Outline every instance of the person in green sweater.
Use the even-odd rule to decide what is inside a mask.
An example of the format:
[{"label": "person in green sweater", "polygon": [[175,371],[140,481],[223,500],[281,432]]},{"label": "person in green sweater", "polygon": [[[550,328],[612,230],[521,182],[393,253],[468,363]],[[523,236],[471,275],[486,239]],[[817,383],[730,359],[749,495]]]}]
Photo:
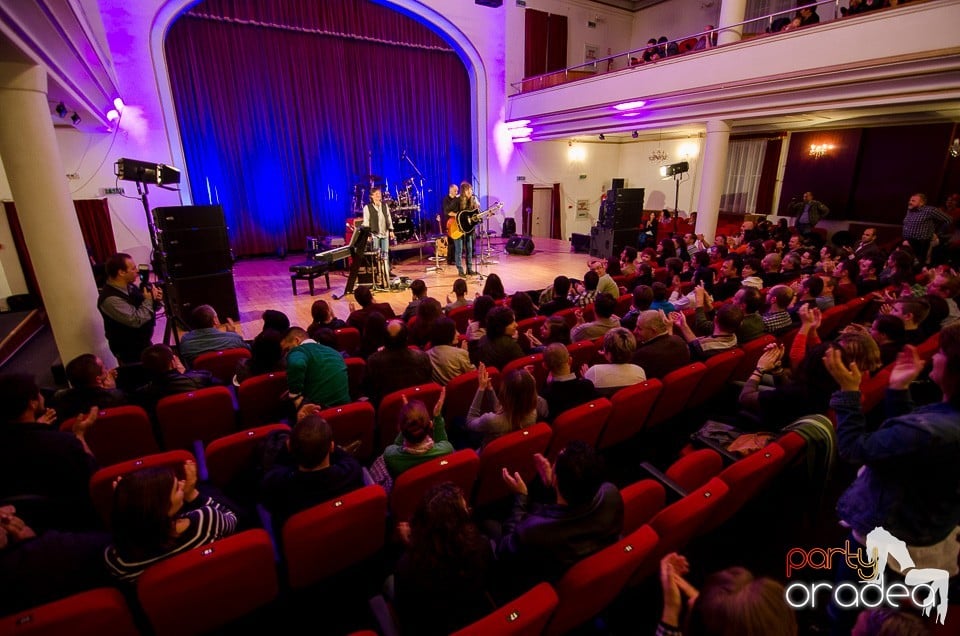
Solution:
[{"label": "person in green sweater", "polygon": [[399,416],[399,434],[394,444],[389,446],[384,450],[383,459],[390,476],[394,480],[405,471],[426,461],[454,452],[454,446],[448,441],[444,420],[441,414],[445,393],[444,388],[433,411],[432,421],[426,406],[422,401],[416,400],[407,402],[404,395],[404,403]]},{"label": "person in green sweater", "polygon": [[332,348],[318,343],[308,337],[307,332],[299,327],[291,327],[287,331],[281,344],[287,363],[287,379],[290,398],[294,401],[295,408],[299,408],[304,402],[320,405],[325,408],[350,403],[349,387],[346,364],[341,354]]}]

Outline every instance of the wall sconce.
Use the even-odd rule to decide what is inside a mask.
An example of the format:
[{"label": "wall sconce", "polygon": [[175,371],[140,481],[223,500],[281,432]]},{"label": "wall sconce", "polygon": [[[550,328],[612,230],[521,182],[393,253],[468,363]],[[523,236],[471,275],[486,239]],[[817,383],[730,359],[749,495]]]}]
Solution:
[{"label": "wall sconce", "polygon": [[571,162],[579,162],[584,160],[586,155],[586,149],[581,145],[575,144],[571,141],[568,144],[568,160]]},{"label": "wall sconce", "polygon": [[60,118],[65,118],[68,111],[64,103],[61,101],[56,105],[55,111]]},{"label": "wall sconce", "polygon": [[831,144],[811,144],[809,151],[809,155],[814,158],[818,159],[822,157],[830,151],[836,147]]},{"label": "wall sconce", "polygon": [[77,112],[73,112],[71,116],[71,120],[72,122],[75,126],[80,124],[79,123],[81,122],[81,118]]},{"label": "wall sconce", "polygon": [[605,140],[605,136],[602,132],[600,135],[599,133],[599,140],[601,140],[601,141]]},{"label": "wall sconce", "polygon": [[949,153],[952,158],[957,158],[960,154],[960,138],[955,138],[949,148]]}]

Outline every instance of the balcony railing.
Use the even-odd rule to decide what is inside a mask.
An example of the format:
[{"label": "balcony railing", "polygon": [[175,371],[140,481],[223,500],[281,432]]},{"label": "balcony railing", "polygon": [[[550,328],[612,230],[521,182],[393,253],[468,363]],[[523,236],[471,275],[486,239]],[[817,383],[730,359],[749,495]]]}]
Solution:
[{"label": "balcony railing", "polygon": [[[833,16],[826,21],[835,20],[841,17],[839,0],[821,0],[801,6],[790,8],[715,29],[703,31],[664,42],[658,43],[655,47],[649,43],[643,47],[619,53],[564,69],[526,78],[510,85],[520,94],[563,84],[609,72],[618,60],[623,60],[625,68],[635,68],[655,63],[655,61],[643,61],[644,53],[653,48],[658,49],[658,59],[692,55],[704,50],[718,47],[714,43],[721,32],[737,32],[741,34],[740,40],[769,36],[774,36],[783,30],[772,31],[773,26],[778,20],[785,19],[805,8],[815,8],[827,5],[833,5]],[[821,23],[825,21],[824,16],[820,16]]]}]

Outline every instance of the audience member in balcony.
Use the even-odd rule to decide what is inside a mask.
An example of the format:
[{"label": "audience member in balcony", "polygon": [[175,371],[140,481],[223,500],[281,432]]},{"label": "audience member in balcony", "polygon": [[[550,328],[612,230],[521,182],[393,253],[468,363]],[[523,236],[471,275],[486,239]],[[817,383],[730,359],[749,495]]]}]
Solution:
[{"label": "audience member in balcony", "polygon": [[891,314],[881,314],[875,318],[869,330],[871,335],[877,343],[879,347],[882,366],[886,366],[894,362],[906,343],[906,335],[903,320]]},{"label": "audience member in balcony", "polygon": [[411,326],[409,326],[409,335],[411,343],[422,348],[426,347],[430,342],[433,326],[437,319],[443,316],[441,307],[439,301],[429,297],[423,299],[418,306],[415,314],[416,318]]},{"label": "audience member in balcony", "polygon": [[299,327],[291,327],[284,336],[281,345],[286,357],[287,377],[289,396],[295,408],[299,408],[303,402],[319,405],[325,408],[350,403],[349,387],[346,364],[341,354],[331,347],[322,345],[308,338],[306,331]]},{"label": "audience member in balcony", "polygon": [[412,317],[416,315],[419,306],[427,296],[427,287],[425,283],[422,279],[415,279],[410,285],[410,290],[412,298],[405,309],[402,315],[403,322],[409,322]]},{"label": "audience member in balcony", "polygon": [[373,311],[366,316],[366,322],[364,327],[361,331],[360,342],[359,348],[356,355],[366,360],[369,356],[382,348],[386,338],[387,324],[387,319],[378,311]]},{"label": "audience member in balcony", "polygon": [[848,261],[848,263],[856,262],[859,266],[859,275],[856,283],[858,295],[864,295],[881,290],[881,282],[878,277],[878,273],[882,270],[883,258],[879,255],[863,257],[857,261]]},{"label": "audience member in balcony", "polygon": [[536,317],[538,310],[528,293],[520,291],[511,295],[509,305],[514,312],[516,319],[520,321]]},{"label": "audience member in balcony", "polygon": [[516,369],[507,373],[501,380],[499,391],[493,391],[490,375],[482,363],[478,368],[478,388],[466,418],[466,429],[476,436],[481,448],[498,437],[525,428],[548,418],[549,413],[547,401],[538,395],[536,380],[531,373],[523,369]]},{"label": "audience member in balcony", "polygon": [[604,335],[609,330],[620,326],[620,320],[614,313],[617,306],[617,300],[608,293],[597,293],[594,303],[595,320],[588,322],[584,322],[583,310],[576,309],[576,318],[577,324],[571,329],[571,342],[577,342],[598,338]]},{"label": "audience member in balcony", "polygon": [[336,445],[331,425],[317,413],[299,418],[292,430],[272,433],[266,447],[274,451],[263,456],[263,476],[259,485],[259,500],[270,516],[274,536],[280,539],[285,522],[296,513],[364,486],[361,464],[349,453]]},{"label": "audience member in balcony", "polygon": [[568,297],[570,290],[571,283],[568,277],[562,275],[556,277],[553,284],[551,298],[545,301],[542,293],[538,314],[545,316],[549,316],[560,311],[574,306],[572,300]]},{"label": "audience member in balcony", "polygon": [[311,307],[311,315],[313,320],[312,324],[333,330],[343,328],[347,326],[346,322],[336,316],[326,300],[316,300]]},{"label": "audience member in balcony", "polygon": [[734,295],[732,303],[741,309],[743,313],[743,318],[736,332],[739,347],[762,336],[766,333],[761,313],[764,303],[764,298],[759,289],[751,287],[744,287]]},{"label": "audience member in balcony", "polygon": [[619,538],[623,522],[623,502],[616,485],[604,481],[602,464],[593,447],[581,441],[571,441],[559,454],[553,465],[540,454],[534,456],[539,479],[528,487],[518,472],[511,474],[504,467],[503,479],[516,496],[512,514],[503,524],[497,548],[497,555],[503,567],[504,592],[511,596],[543,580],[555,583],[573,564],[613,543]]},{"label": "audience member in balcony", "polygon": [[667,36],[660,36],[657,41],[658,47],[660,50],[661,57],[672,57],[679,54],[679,49],[677,43],[674,41],[668,41]]},{"label": "audience member in balcony", "polygon": [[490,296],[482,295],[476,298],[473,304],[473,314],[472,318],[468,323],[466,331],[466,338],[471,344],[471,351],[473,351],[475,345],[486,333],[486,323],[488,314],[496,305],[495,301]]},{"label": "audience member in balcony", "polygon": [[922,193],[915,193],[909,200],[906,214],[903,221],[903,239],[909,243],[920,264],[924,265],[928,263],[931,243],[934,234],[945,233],[953,221],[949,215],[935,207],[927,204],[927,196]]},{"label": "audience member in balcony", "polygon": [[196,357],[203,353],[236,348],[250,349],[249,345],[243,338],[240,325],[228,317],[226,325],[221,324],[216,311],[211,305],[200,305],[191,311],[190,320],[191,330],[182,336],[178,348],[179,354],[187,365],[191,367]]},{"label": "audience member in balcony", "polygon": [[[786,594],[783,585],[769,578],[755,578],[751,572],[742,567],[731,567],[708,576],[701,591],[696,590],[684,577],[690,570],[686,558],[676,553],[670,553],[660,561],[660,579],[663,601],[663,609],[656,636],[681,636],[685,634],[707,635],[736,634],[776,634],[784,636],[795,636],[799,633],[795,612],[785,600]],[[690,610],[685,620],[681,620],[685,597]]]},{"label": "audience member in balcony", "polygon": [[766,301],[769,309],[762,315],[765,331],[774,335],[778,335],[790,329],[793,323],[793,319],[788,310],[795,297],[793,290],[787,285],[777,285],[768,290]]},{"label": "audience member in balcony", "polygon": [[[785,16],[781,16],[772,20],[770,25],[767,29],[767,33],[776,33],[789,30],[791,29],[791,19]],[[799,20],[797,20],[797,25],[799,25]]]},{"label": "audience member in balcony", "polygon": [[114,487],[111,520],[113,543],[104,553],[107,569],[118,581],[133,584],[149,566],[168,558],[233,534],[237,526],[237,516],[225,503],[207,495],[202,495],[197,487],[197,467],[194,461],[186,461],[183,467],[183,479],[170,467],[143,468],[117,480]]},{"label": "audience member in balcony", "polygon": [[584,364],[581,370],[582,377],[593,384],[599,395],[609,396],[621,388],[639,383],[646,380],[646,375],[643,369],[632,362],[636,349],[636,338],[630,330],[620,327],[608,331],[604,336],[601,352],[607,362],[588,366]]},{"label": "audience member in balcony", "polygon": [[291,326],[289,318],[286,314],[278,310],[268,309],[263,312],[261,316],[263,323],[262,330],[271,329],[284,334]]},{"label": "audience member in balcony", "polygon": [[904,297],[882,306],[880,310],[880,314],[889,314],[899,317],[904,323],[906,344],[915,345],[922,344],[929,335],[920,329],[920,325],[927,317],[930,311],[930,306],[928,301],[922,298]]},{"label": "audience member in balcony", "polygon": [[571,366],[573,361],[566,346],[554,342],[546,348],[543,354],[543,366],[548,372],[546,385],[541,394],[546,401],[549,409],[548,421],[552,421],[563,412],[572,408],[588,402],[596,397],[595,388],[591,381],[577,377]]},{"label": "audience member in balcony", "polygon": [[470,301],[466,300],[467,288],[467,282],[463,279],[459,278],[454,281],[452,290],[456,299],[451,302],[449,295],[446,298],[447,303],[444,307],[443,310],[445,314],[449,314],[452,310],[460,307],[470,305]]},{"label": "audience member in balcony", "polygon": [[138,363],[144,349],[150,345],[155,325],[155,313],[163,299],[162,289],[155,285],[147,286],[142,290],[136,286],[139,274],[138,266],[128,254],[118,253],[108,258],[105,265],[107,280],[98,297],[97,307],[103,317],[106,337],[111,351],[121,365]]},{"label": "audience member in balcony", "polygon": [[408,348],[408,326],[400,319],[394,319],[388,323],[383,349],[373,353],[367,359],[364,382],[364,392],[376,407],[383,397],[398,390],[431,382],[432,366],[429,358],[425,352]]},{"label": "audience member in balcony", "polygon": [[702,50],[716,47],[718,42],[718,32],[714,25],[706,25],[704,28],[704,35],[699,37],[695,46],[695,50]]},{"label": "audience member in balcony", "polygon": [[150,380],[147,384],[138,389],[134,399],[150,413],[154,413],[158,401],[165,397],[210,387],[221,384],[208,370],[187,370],[168,345],[158,344],[146,348],[141,357],[143,368]]},{"label": "audience member in balcony", "polygon": [[794,199],[789,208],[789,214],[795,218],[794,227],[801,236],[805,236],[814,229],[822,218],[828,216],[829,212],[829,208],[821,202],[815,199],[812,192],[808,191],[803,194],[801,201]]},{"label": "audience member in balcony", "polygon": [[640,313],[650,309],[653,301],[653,291],[650,286],[641,284],[636,286],[633,290],[633,302],[630,309],[620,320],[621,326],[631,331],[635,328]]},{"label": "audience member in balcony", "polygon": [[641,313],[634,332],[637,340],[637,349],[632,362],[644,369],[647,378],[661,379],[669,373],[690,362],[690,350],[685,341],[672,333],[672,326],[662,311],[649,310]]},{"label": "audience member in balcony", "polygon": [[483,617],[494,609],[488,593],[492,582],[493,556],[491,543],[479,530],[472,520],[470,508],[462,490],[450,481],[432,486],[424,495],[410,523],[402,522],[398,529],[406,547],[397,564],[393,580],[393,597],[400,625],[404,633],[432,636],[444,636]]},{"label": "audience member in balcony", "polygon": [[283,333],[267,328],[255,337],[251,346],[251,357],[240,361],[233,379],[233,385],[238,386],[245,380],[255,376],[282,371],[285,369],[282,345]]},{"label": "audience member in balcony", "polygon": [[540,333],[539,337],[532,333],[532,329],[528,329],[524,334],[531,346],[530,353],[539,353],[544,351],[548,345],[556,342],[565,345],[571,344],[571,339],[570,337],[571,329],[564,317],[555,315],[549,317],[543,324],[540,329]]},{"label": "audience member in balcony", "polygon": [[95,406],[101,409],[128,404],[128,396],[116,387],[117,369],[107,370],[101,359],[93,354],[81,354],[67,364],[65,370],[70,387],[56,392],[53,400],[59,421],[63,422],[82,413],[88,413]]},{"label": "audience member in balcony", "polygon": [[517,323],[512,310],[508,307],[497,306],[490,310],[487,316],[486,325],[486,334],[479,340],[476,350],[476,357],[473,361],[478,365],[481,361],[489,367],[504,368],[509,362],[523,356],[524,352],[518,343]]},{"label": "audience member in balcony", "polygon": [[[925,365],[913,347],[906,347],[897,360],[890,375],[886,399],[888,419],[872,432],[867,430],[859,389],[864,370],[835,351],[828,351],[823,358],[824,366],[839,386],[829,402],[837,415],[838,451],[840,458],[854,465],[863,466],[852,485],[840,496],[836,508],[838,518],[850,529],[851,545],[862,547],[868,533],[880,526],[906,545],[913,563],[900,563],[902,570],[907,566],[944,569],[954,578],[957,574],[957,559],[960,546],[956,540],[957,521],[960,516],[960,474],[957,470],[956,452],[960,443],[960,323],[941,331],[939,349],[933,356],[930,378],[942,392],[942,401],[918,407],[911,404],[910,385],[923,372]],[[833,615],[843,622],[838,612]]]},{"label": "audience member in balcony", "polygon": [[89,479],[98,466],[87,444],[85,437],[89,427],[96,421],[97,409],[78,416],[71,432],[63,432],[52,427],[56,420],[56,412],[45,405],[44,397],[32,376],[24,374],[8,374],[0,376],[0,500],[19,495],[35,495],[47,498],[50,503],[49,510],[57,528],[80,528],[91,527],[95,519],[88,489]]},{"label": "audience member in balcony", "polygon": [[[683,312],[677,312],[672,316],[675,326],[686,341],[691,351],[691,360],[702,361],[720,353],[731,350],[737,346],[736,332],[743,318],[743,311],[734,304],[727,304],[717,309],[713,322],[713,330],[710,336],[697,337],[688,325]],[[698,313],[702,314],[703,308],[698,306]]]},{"label": "audience member in balcony", "polygon": [[[362,332],[365,326],[367,316],[374,311],[378,312],[388,319],[395,317],[395,313],[389,303],[373,303],[373,296],[370,287],[363,285],[357,287],[353,293],[356,304],[351,302],[349,306],[351,312],[347,319],[347,325],[353,327]],[[358,309],[356,305],[360,305]]]},{"label": "audience member in balcony", "polygon": [[63,531],[55,529],[34,528],[13,505],[1,505],[0,510],[0,589],[4,590],[0,598],[0,612],[3,616],[62,599],[73,594],[101,587],[111,586],[112,582],[103,566],[103,554],[110,541],[109,534],[98,530],[78,531]]},{"label": "audience member in balcony", "polygon": [[582,309],[588,305],[592,304],[597,293],[597,286],[599,281],[599,277],[596,271],[590,270],[585,273],[582,284],[575,283],[569,297],[573,305]]},{"label": "audience member in balcony", "polygon": [[819,23],[820,19],[815,6],[807,6],[800,9],[798,13],[801,21],[800,26],[806,26]]},{"label": "audience member in balcony", "polygon": [[650,38],[647,43],[647,46],[642,56],[642,61],[646,63],[656,61],[662,57],[660,54],[656,38]]},{"label": "audience member in balcony", "polygon": [[458,346],[458,336],[454,321],[446,317],[440,317],[433,323],[430,340],[432,345],[426,353],[430,360],[432,368],[432,381],[444,386],[456,377],[474,370],[476,368],[470,360],[466,346],[468,341],[463,341],[462,346]]},{"label": "audience member in balcony", "polygon": [[[422,400],[411,400],[402,406],[398,419],[399,434],[394,443],[386,448],[382,456],[382,468],[379,459],[371,468],[371,473],[375,481],[389,490],[393,480],[407,470],[435,458],[453,453],[455,449],[448,440],[442,410],[445,394],[444,388],[431,416]],[[386,475],[382,474],[385,468]]]},{"label": "audience member in balcony", "polygon": [[487,277],[481,294],[489,296],[495,300],[493,301],[500,301],[506,299],[506,293],[501,279],[496,273],[492,273]]}]

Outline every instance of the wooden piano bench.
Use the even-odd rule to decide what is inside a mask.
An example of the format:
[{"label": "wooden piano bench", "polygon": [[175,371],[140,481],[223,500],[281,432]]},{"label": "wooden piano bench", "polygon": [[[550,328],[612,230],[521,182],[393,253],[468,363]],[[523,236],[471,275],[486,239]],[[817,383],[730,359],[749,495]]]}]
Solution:
[{"label": "wooden piano bench", "polygon": [[297,296],[297,280],[308,280],[310,295],[313,296],[315,292],[314,285],[314,279],[322,275],[324,276],[328,291],[330,289],[329,264],[323,262],[306,261],[290,266],[291,280],[293,295]]}]

